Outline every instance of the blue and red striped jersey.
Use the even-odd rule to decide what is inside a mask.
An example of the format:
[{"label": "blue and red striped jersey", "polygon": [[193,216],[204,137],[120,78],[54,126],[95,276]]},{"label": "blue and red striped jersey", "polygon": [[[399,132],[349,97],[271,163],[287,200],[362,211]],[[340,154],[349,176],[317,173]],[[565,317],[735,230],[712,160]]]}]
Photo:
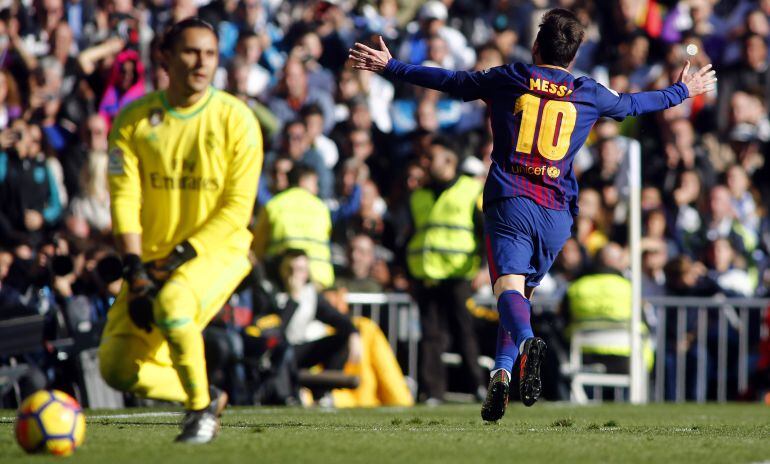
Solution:
[{"label": "blue and red striped jersey", "polygon": [[610,117],[620,120],[626,117],[665,109],[680,103],[688,97],[687,87],[681,82],[662,90],[629,94],[619,94],[605,87],[588,77],[577,78],[564,68],[516,63],[479,71],[448,71],[443,69],[411,65],[391,59],[384,72],[385,77],[447,92],[465,100],[481,99],[487,102],[493,135],[492,163],[484,191],[484,203],[488,204],[503,197],[526,196],[546,208],[576,212],[578,185],[573,169],[573,160],[588,136],[593,124],[601,117]]}]

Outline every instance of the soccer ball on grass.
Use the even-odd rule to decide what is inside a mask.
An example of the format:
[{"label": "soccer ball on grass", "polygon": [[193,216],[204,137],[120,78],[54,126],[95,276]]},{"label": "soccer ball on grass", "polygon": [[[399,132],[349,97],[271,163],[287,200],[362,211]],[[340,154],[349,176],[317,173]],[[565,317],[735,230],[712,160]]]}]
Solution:
[{"label": "soccer ball on grass", "polygon": [[39,390],[25,399],[18,411],[16,422],[15,432],[17,441],[22,448],[29,453],[35,453],[40,452],[63,456],[71,455],[83,442],[85,434],[85,418],[81,408],[77,401],[67,394],[57,390]]}]

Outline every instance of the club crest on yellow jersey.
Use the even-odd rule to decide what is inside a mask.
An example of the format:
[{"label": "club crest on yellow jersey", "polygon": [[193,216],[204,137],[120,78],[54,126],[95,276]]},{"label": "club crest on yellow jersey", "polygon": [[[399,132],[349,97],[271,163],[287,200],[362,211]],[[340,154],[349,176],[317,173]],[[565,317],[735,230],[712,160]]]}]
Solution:
[{"label": "club crest on yellow jersey", "polygon": [[151,126],[154,127],[159,125],[163,122],[164,114],[163,110],[160,108],[151,108],[149,115],[148,120]]}]

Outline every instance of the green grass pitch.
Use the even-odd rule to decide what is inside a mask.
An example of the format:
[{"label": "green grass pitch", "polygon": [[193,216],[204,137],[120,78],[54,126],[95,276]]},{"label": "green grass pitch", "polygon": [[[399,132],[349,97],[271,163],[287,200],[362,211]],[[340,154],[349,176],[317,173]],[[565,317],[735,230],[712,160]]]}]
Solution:
[{"label": "green grass pitch", "polygon": [[[530,408],[512,404],[502,421],[494,425],[481,422],[478,405],[450,405],[433,408],[350,410],[334,410],[279,408],[233,408],[226,411],[220,436],[211,445],[185,446],[171,443],[178,430],[179,414],[149,410],[89,412],[85,445],[68,461],[80,463],[118,464],[161,463],[165,464],[220,463],[475,463],[480,462],[617,463],[731,463],[770,462],[770,408],[757,404],[697,405],[693,404],[633,406],[609,404],[583,407],[554,403],[539,403]],[[58,458],[25,455],[15,442],[13,434],[13,411],[0,411],[0,463],[33,462],[63,462]]]}]

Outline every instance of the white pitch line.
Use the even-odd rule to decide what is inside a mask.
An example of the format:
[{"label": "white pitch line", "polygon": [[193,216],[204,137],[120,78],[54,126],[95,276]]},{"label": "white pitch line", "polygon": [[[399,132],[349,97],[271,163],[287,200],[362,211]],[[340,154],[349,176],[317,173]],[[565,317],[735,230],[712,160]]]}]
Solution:
[{"label": "white pitch line", "polygon": [[[87,409],[86,414],[87,421],[92,421],[102,419],[109,419],[107,420],[120,419],[146,418],[161,417],[179,417],[183,415],[183,412],[164,411],[160,412],[144,412],[117,414],[89,414]],[[280,411],[280,409],[274,408],[256,408],[252,409],[225,410],[223,414],[228,415],[235,414],[242,415],[270,415]],[[0,416],[0,422],[6,423],[15,421],[16,416]]]},{"label": "white pitch line", "polygon": [[[162,412],[152,412],[116,414],[103,414],[87,415],[88,420],[101,419],[127,419],[136,418],[159,417],[174,417],[183,416],[183,412],[164,411]],[[254,408],[250,409],[225,410],[222,414],[227,415],[236,414],[239,415],[270,415],[282,411],[277,408]]]},{"label": "white pitch line", "polygon": [[[88,415],[86,416],[87,420],[108,419],[128,419],[135,418],[158,417],[173,417],[180,416],[184,413],[178,412],[146,412],[144,413],[122,414]],[[16,416],[0,416],[0,422],[8,422],[15,421]]]},{"label": "white pitch line", "polygon": [[172,412],[166,411],[164,412],[149,412],[139,413],[119,414],[91,415],[87,415],[87,419],[91,420],[100,419],[128,419],[135,418],[158,417],[169,417],[180,416],[184,413],[178,412]]}]

